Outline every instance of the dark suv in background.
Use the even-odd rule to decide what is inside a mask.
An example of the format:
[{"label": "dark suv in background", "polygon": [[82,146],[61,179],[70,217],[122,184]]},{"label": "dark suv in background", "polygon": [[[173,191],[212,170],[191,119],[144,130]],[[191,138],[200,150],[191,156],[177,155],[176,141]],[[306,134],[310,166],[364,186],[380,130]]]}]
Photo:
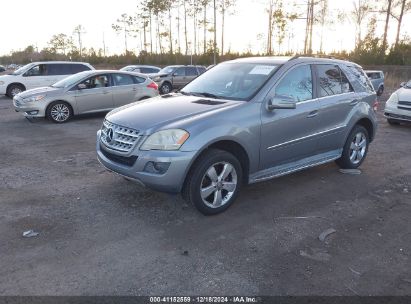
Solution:
[{"label": "dark suv in background", "polygon": [[186,65],[188,66],[180,65],[175,65],[171,66],[164,67],[158,74],[151,74],[150,77],[158,84],[160,93],[165,94],[170,93],[174,89],[178,89],[184,86],[198,76],[206,71],[206,69],[204,66]]}]

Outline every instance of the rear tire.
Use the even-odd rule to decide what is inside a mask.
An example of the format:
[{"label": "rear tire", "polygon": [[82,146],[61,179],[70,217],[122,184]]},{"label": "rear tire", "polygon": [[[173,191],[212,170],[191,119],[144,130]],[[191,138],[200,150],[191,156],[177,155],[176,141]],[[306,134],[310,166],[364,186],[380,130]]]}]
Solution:
[{"label": "rear tire", "polygon": [[47,108],[46,113],[46,117],[50,120],[55,123],[64,123],[71,119],[73,115],[73,111],[71,107],[67,102],[61,101],[53,101]]},{"label": "rear tire", "polygon": [[365,159],[368,151],[369,139],[369,135],[367,129],[360,125],[356,125],[352,130],[347,138],[346,142],[344,146],[342,155],[336,162],[341,168],[346,169],[355,169],[359,167]]},{"label": "rear tire", "polygon": [[380,87],[377,92],[377,96],[381,96],[383,94],[384,88],[382,87]]},{"label": "rear tire", "polygon": [[170,83],[166,82],[162,84],[159,90],[161,94],[166,94],[171,93],[172,89],[172,85]]},{"label": "rear tire", "polygon": [[185,183],[182,194],[183,198],[189,202],[193,203],[198,210],[205,215],[212,215],[220,213],[229,208],[236,198],[242,185],[242,168],[240,163],[236,157],[226,151],[214,149],[211,149],[198,158],[190,170]]}]

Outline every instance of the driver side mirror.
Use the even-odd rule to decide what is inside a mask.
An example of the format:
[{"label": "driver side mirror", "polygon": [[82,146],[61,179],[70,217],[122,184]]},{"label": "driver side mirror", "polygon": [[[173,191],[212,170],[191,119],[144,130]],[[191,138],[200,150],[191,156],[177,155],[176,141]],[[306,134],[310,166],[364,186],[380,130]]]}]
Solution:
[{"label": "driver side mirror", "polygon": [[78,90],[82,90],[87,88],[87,86],[83,83],[81,83],[77,86]]},{"label": "driver side mirror", "polygon": [[400,87],[406,87],[406,82],[402,82],[400,85]]},{"label": "driver side mirror", "polygon": [[267,108],[269,111],[273,111],[275,109],[296,109],[296,103],[295,99],[289,96],[281,95],[275,95],[274,97],[269,100],[267,104]]}]

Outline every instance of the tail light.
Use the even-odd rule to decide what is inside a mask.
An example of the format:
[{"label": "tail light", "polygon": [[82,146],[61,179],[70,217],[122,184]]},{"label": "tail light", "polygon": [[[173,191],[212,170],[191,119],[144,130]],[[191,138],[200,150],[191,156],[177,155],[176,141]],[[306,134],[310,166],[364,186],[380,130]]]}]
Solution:
[{"label": "tail light", "polygon": [[378,111],[379,103],[378,99],[377,98],[374,102],[373,107],[374,112],[377,112]]},{"label": "tail light", "polygon": [[147,88],[152,88],[150,89],[158,90],[158,86],[155,82],[151,82],[151,83],[147,85]]}]

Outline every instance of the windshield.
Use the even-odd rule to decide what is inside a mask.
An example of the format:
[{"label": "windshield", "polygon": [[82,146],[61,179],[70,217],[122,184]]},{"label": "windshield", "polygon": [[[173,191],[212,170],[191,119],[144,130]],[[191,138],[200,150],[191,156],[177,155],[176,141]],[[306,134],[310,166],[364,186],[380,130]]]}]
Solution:
[{"label": "windshield", "polygon": [[169,66],[167,67],[166,67],[160,70],[159,73],[160,74],[169,74],[173,72],[177,67],[173,66]]},{"label": "windshield", "polygon": [[201,95],[206,97],[239,100],[249,100],[273,74],[278,66],[278,65],[247,63],[240,63],[225,63],[217,65],[195,79],[180,91],[184,94]]},{"label": "windshield", "polygon": [[136,68],[133,66],[128,66],[121,68],[120,71],[132,71]]},{"label": "windshield", "polygon": [[408,88],[411,88],[411,80],[407,82],[405,86]]},{"label": "windshield", "polygon": [[51,87],[58,88],[67,88],[75,84],[79,81],[91,73],[88,71],[84,71],[86,72],[82,72],[72,75],[57,82],[52,85],[51,86]]},{"label": "windshield", "polygon": [[34,65],[35,64],[32,63],[28,64],[18,69],[12,73],[10,74],[13,75],[19,75],[23,73]]}]

